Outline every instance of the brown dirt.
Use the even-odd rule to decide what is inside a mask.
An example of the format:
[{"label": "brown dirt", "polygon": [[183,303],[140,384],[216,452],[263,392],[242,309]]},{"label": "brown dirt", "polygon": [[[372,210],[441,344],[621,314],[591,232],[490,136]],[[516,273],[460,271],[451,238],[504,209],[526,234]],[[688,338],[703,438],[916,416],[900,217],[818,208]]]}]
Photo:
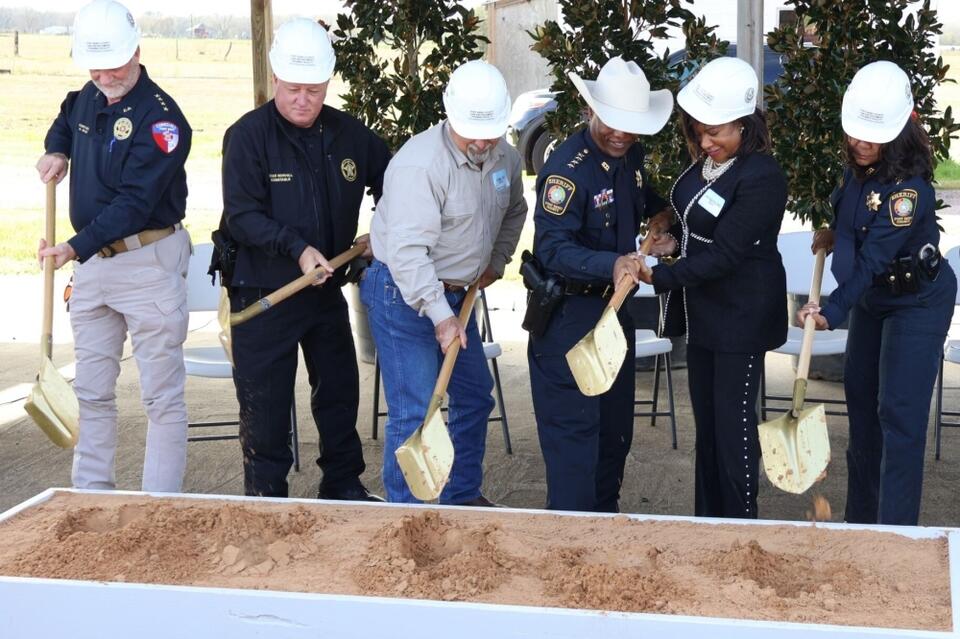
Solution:
[{"label": "brown dirt", "polygon": [[351,507],[329,504],[294,504],[60,493],[0,525],[0,575],[211,586],[496,603],[937,630],[952,629],[946,539],[914,540],[891,533],[827,529],[816,526],[744,526],[668,521],[639,521],[625,517],[577,517],[515,512]]}]

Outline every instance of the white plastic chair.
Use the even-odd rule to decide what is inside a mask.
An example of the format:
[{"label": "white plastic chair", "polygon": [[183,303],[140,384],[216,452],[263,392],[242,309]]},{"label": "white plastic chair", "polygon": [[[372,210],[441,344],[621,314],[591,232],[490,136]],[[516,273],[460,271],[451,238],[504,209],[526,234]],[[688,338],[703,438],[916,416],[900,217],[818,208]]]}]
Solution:
[{"label": "white plastic chair", "polygon": [[[211,258],[213,247],[212,243],[196,244],[190,260],[187,282],[187,302],[188,312],[217,312],[220,292],[219,276],[215,284],[207,273]],[[221,345],[214,346],[188,347],[183,349],[185,367],[187,376],[222,379],[232,379],[232,367]],[[295,470],[300,471],[299,447],[295,407],[295,402],[291,400],[290,419],[290,429]],[[239,434],[206,434],[189,436],[187,441],[214,441],[238,439]],[[191,422],[188,427],[205,428],[229,426],[237,426],[239,421],[223,421]]]},{"label": "white plastic chair", "polygon": [[[955,363],[960,363],[960,339],[952,339],[948,336],[943,351],[939,366],[939,372],[937,382],[935,412],[936,417],[935,432],[936,443],[935,457],[938,461],[941,457],[941,432],[943,427],[960,427],[960,422],[955,421],[951,422],[944,421],[944,416],[951,417],[960,417],[960,411],[949,411],[943,410],[943,379],[944,361]],[[945,256],[948,262],[960,279],[960,246],[949,249]],[[960,305],[960,291],[959,289],[954,305]]]},{"label": "white plastic chair", "polygon": [[[787,294],[809,295],[815,257],[811,250],[813,233],[809,231],[796,232],[782,233],[778,238],[778,249],[781,254],[786,275]],[[832,355],[845,353],[848,333],[846,329],[837,329],[828,331],[815,331],[812,355]],[[785,412],[788,407],[769,406],[767,402],[790,402],[793,396],[768,395],[766,391],[765,366],[761,380],[760,405],[761,420],[766,421],[768,412]],[[772,351],[790,355],[799,355],[803,333],[802,329],[793,325],[793,318],[789,317],[787,342]],[[821,295],[826,296],[837,287],[837,283],[830,269],[833,255],[827,255],[821,286]],[[808,403],[845,404],[844,400],[808,398]],[[846,411],[825,411],[829,415],[846,416]]]},{"label": "white plastic chair", "polygon": [[[650,410],[635,411],[634,417],[650,417],[650,426],[656,426],[656,417],[669,417],[671,426],[672,448],[677,450],[677,437],[671,354],[673,346],[669,338],[658,337],[658,333],[662,330],[662,309],[661,307],[660,324],[657,331],[649,329],[635,329],[635,360],[647,357],[653,357],[654,382],[650,399],[634,399],[634,406],[649,406]],[[666,374],[668,402],[668,411],[660,410],[659,406],[661,359],[663,363],[662,367]],[[640,283],[634,294],[635,298],[644,298],[659,297],[651,285]],[[652,267],[657,264],[656,258],[647,257],[647,264]]]}]

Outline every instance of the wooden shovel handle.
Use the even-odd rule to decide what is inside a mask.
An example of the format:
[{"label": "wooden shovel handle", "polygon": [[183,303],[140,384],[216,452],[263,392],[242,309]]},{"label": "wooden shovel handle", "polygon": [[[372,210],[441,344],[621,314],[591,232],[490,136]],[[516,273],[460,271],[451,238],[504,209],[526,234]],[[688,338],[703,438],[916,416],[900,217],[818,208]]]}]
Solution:
[{"label": "wooden shovel handle", "polygon": [[[317,267],[250,305],[246,308],[230,315],[230,325],[235,326],[249,320],[267,310],[274,305],[286,299],[310,285],[316,280],[318,275],[324,271],[323,267]],[[364,245],[354,245],[353,247],[331,259],[328,264],[335,270],[362,254],[364,250]]]},{"label": "wooden shovel handle", "polygon": [[624,274],[618,282],[608,305],[611,308],[618,312],[622,304],[636,285],[632,277],[628,274]]},{"label": "wooden shovel handle", "polygon": [[[442,401],[451,377],[460,347],[460,340],[458,336],[448,347],[438,376],[433,395],[432,402]],[[472,312],[476,295],[479,287],[476,282],[469,287],[463,302],[459,317],[461,325],[466,328]]]},{"label": "wooden shovel handle", "polygon": [[[50,358],[52,351],[53,295],[54,291],[55,260],[54,256],[46,256],[43,263],[44,287],[41,347],[43,358]],[[51,179],[46,185],[45,231],[44,236],[48,247],[55,246],[56,208],[56,179]]]},{"label": "wooden shovel handle", "polygon": [[[802,344],[798,360],[797,379],[807,380],[815,331],[815,321],[809,314],[804,321]],[[820,248],[816,254],[809,296],[809,301],[819,305],[821,288],[826,252],[826,248]]]}]

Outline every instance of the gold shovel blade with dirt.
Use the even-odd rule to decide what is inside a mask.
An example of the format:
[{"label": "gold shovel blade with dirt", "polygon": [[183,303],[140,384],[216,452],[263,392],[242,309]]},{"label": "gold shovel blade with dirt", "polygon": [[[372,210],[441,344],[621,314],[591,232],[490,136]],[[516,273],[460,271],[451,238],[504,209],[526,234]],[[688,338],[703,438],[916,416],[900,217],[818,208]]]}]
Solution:
[{"label": "gold shovel blade with dirt", "polygon": [[[779,489],[796,494],[803,493],[824,475],[831,456],[824,404],[819,404],[807,408],[803,407],[806,394],[807,381],[815,328],[814,319],[806,317],[791,407],[782,417],[759,424],[758,430],[764,468],[769,480]],[[826,251],[822,248],[817,252],[809,300],[815,304],[819,303],[821,283]]]},{"label": "gold shovel blade with dirt", "polygon": [[[60,374],[51,360],[54,275],[54,257],[46,257],[44,261],[43,323],[41,341],[41,363],[37,381],[25,403],[24,409],[52,442],[63,448],[72,448],[77,444],[79,433],[79,407],[77,398],[69,384]],[[46,223],[45,238],[48,246],[55,246],[55,197],[56,181],[47,182],[46,207]]]},{"label": "gold shovel blade with dirt", "polygon": [[[229,297],[226,287],[221,287],[218,305],[218,323],[220,327],[219,340],[231,365],[234,365],[232,353],[232,327],[243,323],[255,317],[314,283],[326,271],[321,267],[317,267],[236,313],[231,312]],[[366,248],[366,244],[355,244],[351,248],[336,256],[329,261],[330,266],[335,270],[339,268],[356,258],[361,256]]]},{"label": "gold shovel blade with dirt", "polygon": [[[452,441],[440,410],[452,373],[460,346],[460,339],[455,339],[447,349],[423,423],[394,453],[411,493],[419,500],[428,501],[438,498],[449,478],[455,455]],[[475,282],[470,286],[464,299],[459,317],[461,325],[466,326],[470,318],[478,286]]]}]

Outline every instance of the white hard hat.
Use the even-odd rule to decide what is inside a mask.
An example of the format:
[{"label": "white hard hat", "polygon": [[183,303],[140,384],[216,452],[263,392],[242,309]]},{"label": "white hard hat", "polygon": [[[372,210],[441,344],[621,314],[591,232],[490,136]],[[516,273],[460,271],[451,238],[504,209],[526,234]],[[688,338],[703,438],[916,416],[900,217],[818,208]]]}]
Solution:
[{"label": "white hard hat", "polygon": [[454,131],[460,136],[470,139],[495,139],[504,135],[508,125],[511,107],[511,99],[503,76],[496,67],[480,60],[475,60],[463,64],[452,73],[443,95],[443,101],[447,117]]},{"label": "white hard hat", "polygon": [[871,143],[886,143],[896,138],[903,129],[913,110],[914,104],[909,77],[900,67],[890,61],[878,61],[866,65],[856,73],[843,96],[841,116],[843,130],[851,137]]},{"label": "white hard hat", "polygon": [[297,18],[285,23],[276,31],[269,56],[273,73],[282,81],[299,84],[321,84],[328,81],[333,74],[335,63],[335,55],[329,35],[323,27],[313,20],[306,18]]},{"label": "white hard hat", "polygon": [[578,91],[603,124],[613,129],[633,134],[651,135],[661,130],[668,120],[673,108],[673,98],[669,90],[664,89],[652,91],[643,70],[634,62],[623,60],[619,55],[607,61],[601,69],[596,80],[585,80],[572,71],[567,75]]},{"label": "white hard hat", "polygon": [[757,74],[750,64],[738,58],[722,57],[711,61],[701,68],[696,74],[677,94],[677,104],[692,118],[705,125],[718,125],[736,121],[755,112],[759,85]]},{"label": "white hard hat", "polygon": [[125,6],[114,0],[95,0],[80,9],[75,18],[73,29],[72,55],[75,65],[85,69],[113,69],[126,65],[132,58],[139,44],[140,32],[131,14]]}]

